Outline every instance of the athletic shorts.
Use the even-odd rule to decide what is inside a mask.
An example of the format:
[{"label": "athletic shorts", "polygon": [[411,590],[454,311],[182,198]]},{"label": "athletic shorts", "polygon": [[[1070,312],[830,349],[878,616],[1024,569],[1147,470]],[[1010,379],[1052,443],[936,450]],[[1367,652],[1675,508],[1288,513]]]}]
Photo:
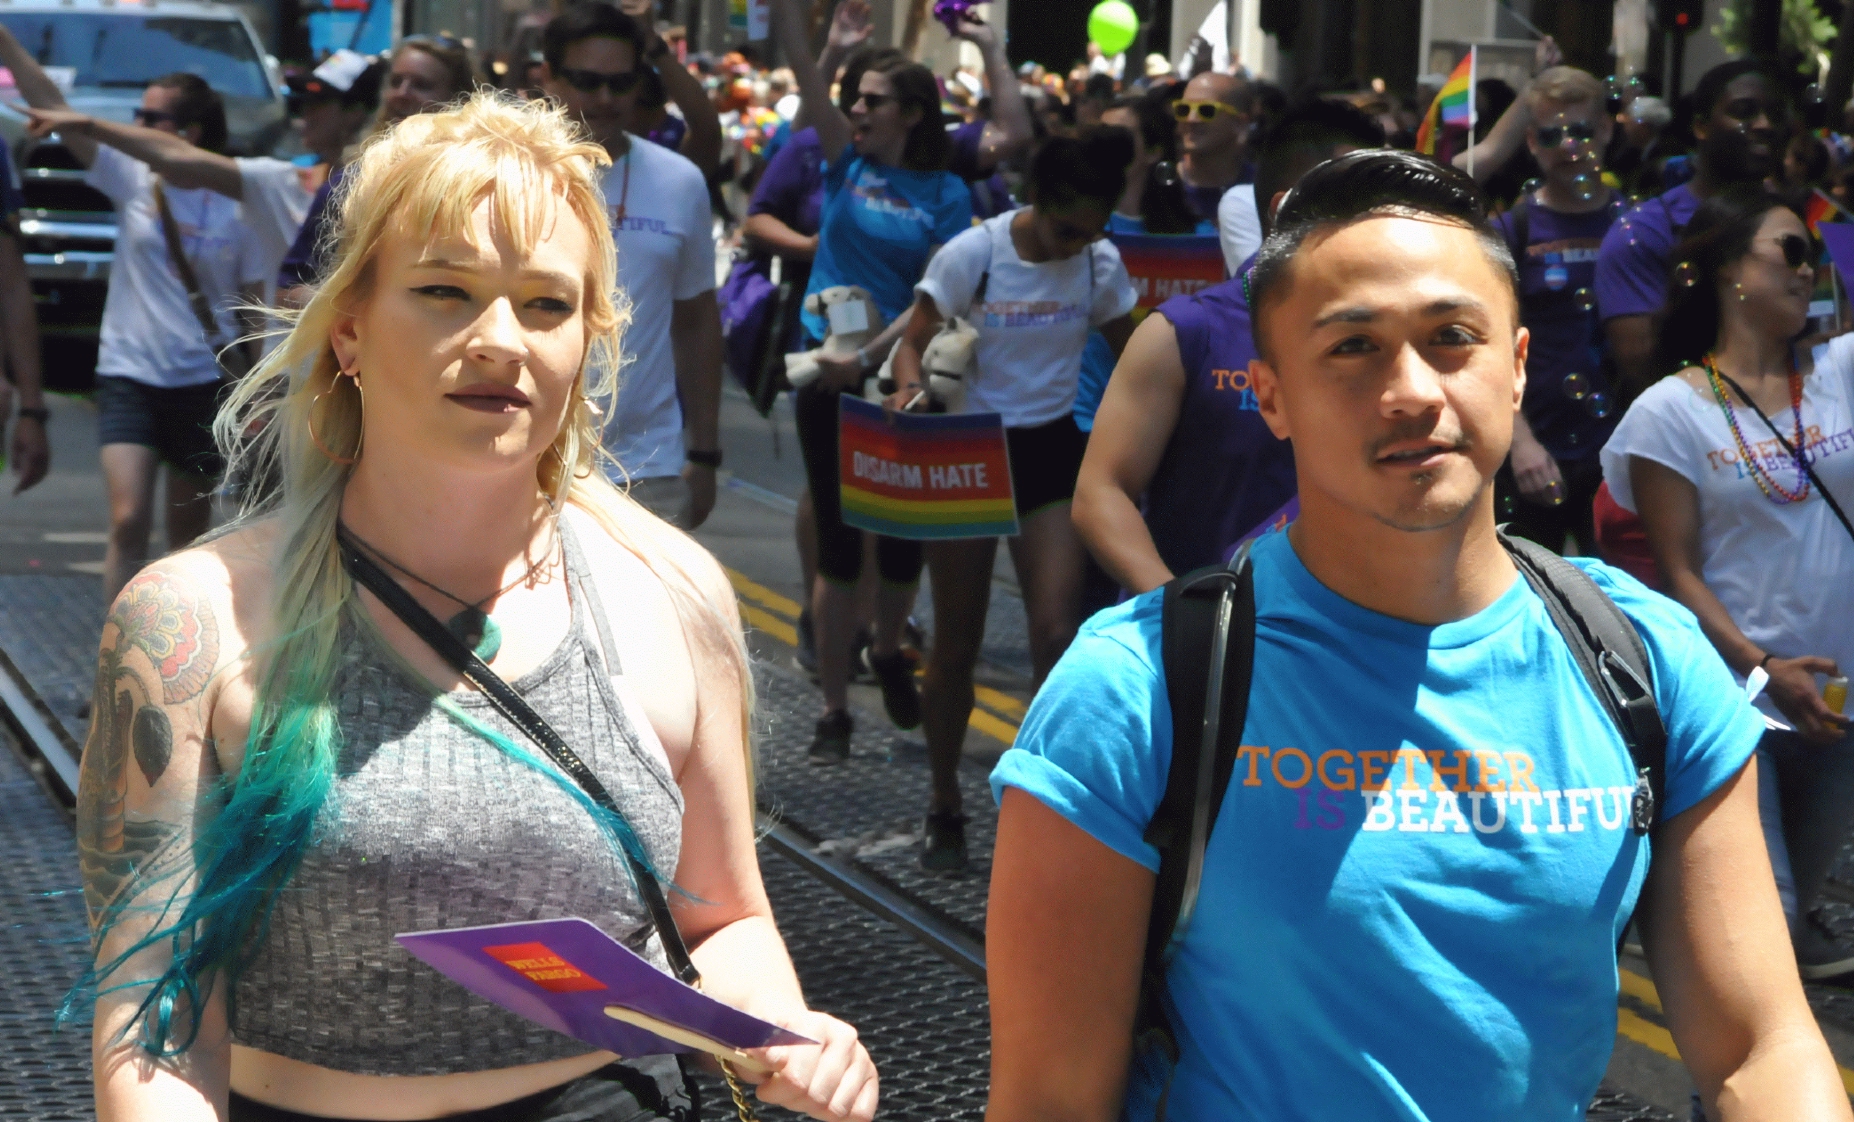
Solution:
[{"label": "athletic shorts", "polygon": [[[696,1087],[673,1056],[657,1056],[612,1063],[574,1081],[490,1108],[445,1116],[445,1122],[695,1122],[700,1113]],[[304,1114],[268,1106],[232,1092],[230,1100],[229,1122],[342,1122],[320,1115]]]},{"label": "athletic shorts", "polygon": [[93,399],[99,415],[99,445],[130,444],[153,448],[162,461],[176,469],[212,479],[223,472],[224,462],[210,431],[223,397],[232,383],[222,381],[182,387],[159,387],[122,377],[98,375]]},{"label": "athletic shorts", "polygon": [[1087,444],[1087,435],[1081,431],[1070,414],[1066,413],[1056,419],[1037,426],[1005,429],[1007,448],[1011,468],[1013,494],[1017,515],[1020,521],[1049,506],[1072,500],[1079,470]]}]

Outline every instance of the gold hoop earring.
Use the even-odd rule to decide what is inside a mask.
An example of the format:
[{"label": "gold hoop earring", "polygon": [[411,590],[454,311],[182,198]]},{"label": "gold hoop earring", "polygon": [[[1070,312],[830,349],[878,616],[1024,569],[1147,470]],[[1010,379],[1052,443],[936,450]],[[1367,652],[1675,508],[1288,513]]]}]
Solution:
[{"label": "gold hoop earring", "polygon": [[311,441],[325,457],[341,466],[351,466],[358,461],[362,448],[362,437],[358,435],[353,455],[345,458],[334,453],[321,440],[315,430],[314,417],[317,407],[323,398],[333,392],[343,377],[350,378],[360,399],[362,417],[364,420],[364,394],[357,372],[338,371],[327,388],[313,397],[308,412],[306,423]]}]

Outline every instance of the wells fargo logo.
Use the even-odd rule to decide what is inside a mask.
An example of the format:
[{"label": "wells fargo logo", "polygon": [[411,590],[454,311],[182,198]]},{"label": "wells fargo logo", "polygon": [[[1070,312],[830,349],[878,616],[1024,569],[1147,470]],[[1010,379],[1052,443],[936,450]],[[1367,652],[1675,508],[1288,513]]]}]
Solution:
[{"label": "wells fargo logo", "polygon": [[549,992],[564,993],[605,990],[605,984],[579,970],[539,941],[486,947],[483,951]]}]

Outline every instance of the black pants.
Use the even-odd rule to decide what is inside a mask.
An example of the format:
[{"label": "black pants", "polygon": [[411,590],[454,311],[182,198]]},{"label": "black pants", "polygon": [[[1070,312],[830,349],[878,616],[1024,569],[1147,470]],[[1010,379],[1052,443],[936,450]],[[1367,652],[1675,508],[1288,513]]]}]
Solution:
[{"label": "black pants", "polygon": [[1604,480],[1598,455],[1590,455],[1581,460],[1558,462],[1564,484],[1565,502],[1555,505],[1540,503],[1519,494],[1509,462],[1502,466],[1496,478],[1496,520],[1509,523],[1508,532],[1528,539],[1560,553],[1564,552],[1567,537],[1574,539],[1579,556],[1599,557],[1593,526],[1593,505],[1595,494]]},{"label": "black pants", "polygon": [[[507,1103],[480,1110],[445,1116],[445,1122],[693,1122],[701,1116],[697,1088],[687,1077],[675,1056],[657,1056],[613,1063],[578,1079]],[[332,1122],[327,1116],[300,1113],[264,1105],[233,1092],[230,1098],[230,1122]]]},{"label": "black pants", "polygon": [[[811,386],[795,391],[795,421],[814,509],[818,543],[818,573],[838,585],[855,586],[861,573],[863,531],[842,522],[838,403],[839,391]],[[892,585],[907,586],[918,584],[924,561],[922,542],[878,536],[876,548],[877,567],[882,579]]]}]

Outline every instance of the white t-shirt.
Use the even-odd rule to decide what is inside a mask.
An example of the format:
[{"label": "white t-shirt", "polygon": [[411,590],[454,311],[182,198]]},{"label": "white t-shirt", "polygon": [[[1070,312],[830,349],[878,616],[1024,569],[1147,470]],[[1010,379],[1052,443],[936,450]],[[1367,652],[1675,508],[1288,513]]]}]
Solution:
[{"label": "white t-shirt", "polygon": [[[966,391],[967,412],[999,412],[1006,427],[1021,428],[1043,424],[1069,413],[1075,398],[1081,358],[1091,329],[1129,313],[1138,300],[1117,248],[1103,239],[1068,260],[1028,263],[1017,255],[1009,230],[1015,211],[996,216],[954,237],[933,257],[915,291],[929,296],[942,316],[965,316],[979,333]],[[980,279],[990,270],[982,305],[974,309],[971,302]]]},{"label": "white t-shirt", "polygon": [[[1782,656],[1818,655],[1836,659],[1844,674],[1854,667],[1854,541],[1813,486],[1803,502],[1781,505],[1765,497],[1740,462],[1737,445],[1714,395],[1670,375],[1638,397],[1600,454],[1606,482],[1619,506],[1635,511],[1628,460],[1637,456],[1665,465],[1690,481],[1699,489],[1702,577],[1746,637],[1760,647]],[[1842,336],[1819,350],[1814,372],[1804,380],[1802,419],[1814,470],[1846,512],[1854,513],[1854,336]],[[1785,489],[1796,489],[1797,467],[1753,411],[1737,406],[1738,430],[1769,472]],[[1794,420],[1788,408],[1770,418],[1793,441]],[[1765,696],[1758,705],[1774,718],[1782,716]]]},{"label": "white t-shirt", "polygon": [[186,255],[200,286],[214,308],[217,336],[209,345],[167,248],[152,190],[153,177],[147,166],[107,146],[100,146],[85,181],[111,199],[117,209],[118,231],[100,331],[99,375],[122,377],[165,388],[210,383],[220,378],[215,352],[243,334],[234,311],[242,285],[273,279],[282,254],[273,259],[245,220],[240,203],[206,189],[165,190]]},{"label": "white t-shirt", "polygon": [[1259,250],[1262,240],[1262,229],[1256,205],[1255,186],[1251,183],[1232,186],[1223,194],[1218,207],[1218,225],[1220,245],[1226,262],[1226,271],[1229,276],[1236,276],[1243,262]]},{"label": "white t-shirt", "polygon": [[276,273],[303,225],[314,194],[304,183],[304,169],[287,162],[268,157],[235,159],[243,180],[243,219],[260,243],[265,254],[272,262],[265,284],[264,297],[267,302],[274,300]]},{"label": "white t-shirt", "polygon": [[623,355],[616,409],[605,428],[605,446],[632,479],[680,475],[684,458],[683,421],[677,396],[676,369],[670,334],[672,303],[711,293],[716,285],[716,252],[707,185],[700,171],[687,158],[642,138],[631,135],[628,155],[618,158],[605,175],[604,191],[617,249],[618,283],[631,302],[631,319],[622,339]]}]

